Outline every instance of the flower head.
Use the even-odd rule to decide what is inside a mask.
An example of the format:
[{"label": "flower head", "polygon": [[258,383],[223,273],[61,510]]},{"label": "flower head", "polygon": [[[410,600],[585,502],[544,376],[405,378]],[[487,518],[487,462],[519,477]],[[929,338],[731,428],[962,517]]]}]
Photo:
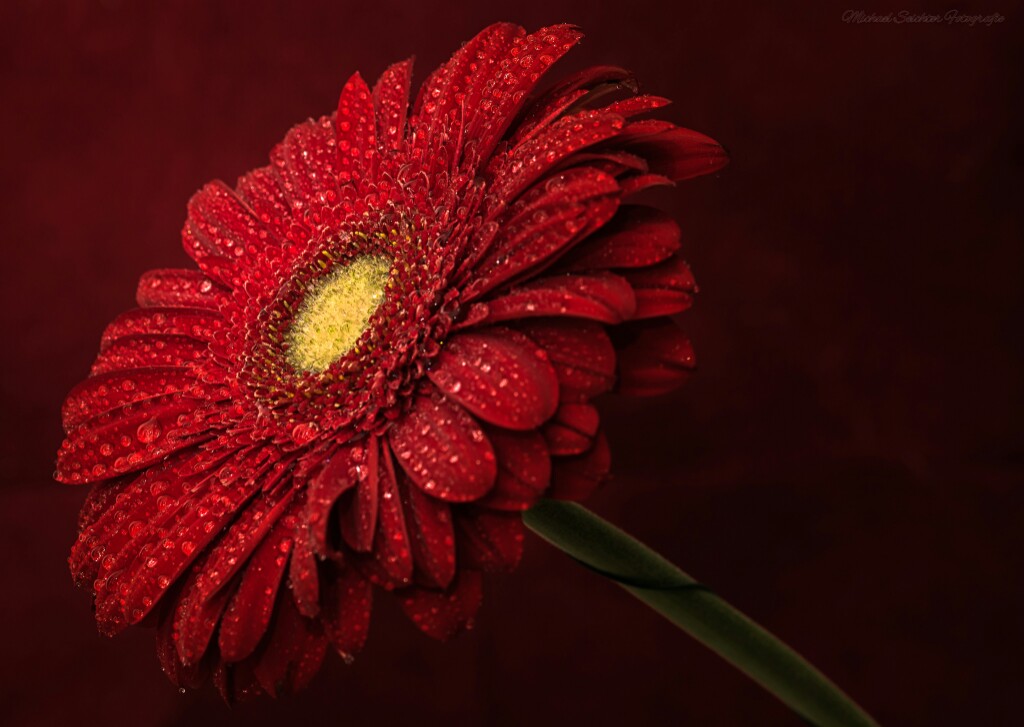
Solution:
[{"label": "flower head", "polygon": [[469,624],[481,600],[481,572],[514,568],[521,554],[521,512],[542,496],[584,499],[608,472],[609,456],[592,398],[607,391],[655,394],[677,385],[694,364],[690,346],[667,316],[688,308],[695,284],[679,253],[678,227],[666,214],[628,201],[644,188],[715,171],[726,157],[714,140],[664,121],[634,118],[668,103],[637,91],[626,71],[593,67],[537,95],[538,79],[581,38],[573,26],[553,26],[531,34],[512,24],[497,24],[482,31],[425,81],[410,106],[411,60],[390,66],[371,90],[357,73],[345,85],[335,114],[295,126],[272,152],[270,165],[247,173],[234,188],[211,182],[191,199],[182,240],[197,268],[151,271],[139,280],[138,305],[108,325],[90,376],[69,394],[62,413],[67,436],[58,455],[58,480],[92,485],[69,563],[76,580],[94,591],[97,623],[107,634],[144,621],[157,626],[160,662],[175,683],[194,686],[210,675],[227,698],[263,691],[274,694],[300,687],[314,675],[329,646],[349,657],[364,645],[375,590],[392,591],[419,629],[443,639]]}]

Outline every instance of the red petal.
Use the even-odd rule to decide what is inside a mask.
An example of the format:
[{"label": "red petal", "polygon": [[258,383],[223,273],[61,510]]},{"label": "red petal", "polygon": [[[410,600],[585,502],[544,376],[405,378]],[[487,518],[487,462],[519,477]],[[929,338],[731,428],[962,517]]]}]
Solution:
[{"label": "red petal", "polygon": [[251,171],[238,180],[237,191],[239,196],[253,211],[260,220],[271,230],[277,239],[272,238],[267,242],[278,243],[286,237],[291,220],[291,213],[284,189],[277,175],[273,172],[273,168],[268,166]]},{"label": "red petal", "polygon": [[382,74],[373,89],[373,100],[376,113],[378,139],[382,148],[397,148],[404,137],[406,119],[409,103],[409,94],[413,63],[412,58],[392,65]]},{"label": "red petal", "polygon": [[210,278],[231,287],[234,269],[240,262],[253,259],[266,245],[268,238],[273,240],[273,234],[235,193],[222,182],[216,181],[206,185],[190,199],[188,206],[188,220],[182,234],[185,250]]},{"label": "red petal", "polygon": [[[145,400],[123,409],[110,412],[91,419],[84,425],[70,432],[58,453],[57,476],[59,481],[73,484],[94,482],[145,468],[161,460],[169,454],[194,444],[211,435],[202,433],[208,428],[201,415],[198,421],[191,418],[193,414],[202,411],[208,402],[175,394]],[[179,425],[178,419],[183,416],[188,420],[184,425]]]},{"label": "red petal", "polygon": [[688,378],[695,366],[695,359],[692,347],[689,341],[672,321],[662,319],[633,324],[616,331],[616,347],[618,352],[619,378],[617,389],[620,393],[643,396],[658,395],[674,389]]},{"label": "red petal", "polygon": [[194,375],[186,369],[173,367],[124,370],[90,377],[79,384],[69,393],[62,408],[62,417],[65,430],[69,432],[89,419],[143,400],[186,391],[196,384]]},{"label": "red petal", "polygon": [[288,580],[297,607],[301,614],[308,618],[315,618],[319,613],[320,586],[317,560],[310,534],[306,528],[299,528],[296,533],[289,569]]},{"label": "red petal", "polygon": [[522,104],[526,94],[530,92],[544,73],[579,41],[583,35],[572,26],[563,24],[546,27],[532,34],[515,38],[493,73],[479,72],[478,79],[488,81],[477,103],[472,88],[467,96],[467,106],[473,114],[467,119],[466,138],[474,140],[480,158],[487,158],[512,121]]},{"label": "red petal", "polygon": [[[172,630],[177,660],[184,666],[197,666],[203,661],[223,611],[235,590],[237,583],[233,582],[217,593],[214,597],[201,602],[195,602],[194,598],[196,583],[194,574],[186,583],[174,610]],[[201,564],[192,573],[201,572]]]},{"label": "red petal", "polygon": [[372,548],[378,514],[379,494],[379,459],[380,445],[377,437],[373,436],[367,439],[364,459],[355,465],[355,474],[358,481],[355,491],[350,490],[342,495],[339,509],[341,534],[347,544],[358,552],[369,552]]},{"label": "red petal", "polygon": [[330,642],[346,661],[350,661],[362,648],[367,637],[372,607],[372,585],[355,570],[349,568],[325,580],[324,601],[322,620],[325,633]]},{"label": "red petal", "polygon": [[604,107],[602,110],[609,113],[614,113],[624,117],[631,117],[649,111],[661,108],[671,103],[670,99],[646,94],[640,95],[614,102]]},{"label": "red petal", "polygon": [[619,203],[619,185],[612,176],[592,168],[573,168],[557,175],[526,193],[515,207],[515,214],[502,224],[489,249],[485,251],[480,262],[472,261],[475,268],[463,299],[468,303],[498,287],[512,282],[528,273],[535,274],[550,264],[574,244],[598,229],[613,216]]},{"label": "red petal", "polygon": [[623,277],[610,273],[600,272],[587,275],[569,275],[545,277],[525,284],[487,302],[488,313],[483,320],[490,323],[522,318],[556,316],[585,318],[613,324],[632,318],[636,305],[633,290]]},{"label": "red petal", "polygon": [[[452,336],[447,342],[427,375],[441,391],[483,420],[506,428],[520,430],[535,428],[553,414],[558,404],[558,379],[543,350],[521,333],[505,328],[491,328]],[[458,450],[452,450],[452,456],[462,457]]]},{"label": "red petal", "polygon": [[496,475],[496,465],[493,451],[481,428],[460,406],[446,400],[421,394],[417,396],[408,412],[394,423],[388,434],[390,445],[399,463],[413,482],[429,494],[440,499],[453,502],[471,501],[480,498],[493,487]]},{"label": "red petal", "polygon": [[618,268],[634,268],[653,265],[667,259],[680,248],[680,232],[677,224],[668,214],[654,208],[632,205],[623,205],[615,216],[602,230],[568,253],[558,265],[559,269],[569,272]]},{"label": "red petal", "polygon": [[329,554],[327,534],[331,511],[341,494],[357,485],[358,480],[353,459],[353,453],[358,450],[362,456],[362,446],[349,444],[335,449],[318,473],[309,480],[306,510],[306,520],[310,528],[317,553],[324,556]]},{"label": "red petal", "polygon": [[559,409],[554,419],[544,427],[543,434],[552,455],[563,456],[580,454],[591,448],[599,426],[599,416],[596,408],[588,404],[563,404]]},{"label": "red petal", "polygon": [[140,278],[135,299],[140,307],[185,307],[217,310],[226,302],[228,289],[216,283],[197,270],[181,269],[162,269],[145,272]]},{"label": "red petal", "polygon": [[338,199],[338,175],[339,169],[335,128],[333,118],[322,117],[316,120],[310,119],[292,128],[283,141],[271,154],[271,161],[274,168],[284,182],[283,187],[286,196],[295,210],[305,210],[310,204],[331,205],[336,204]]},{"label": "red petal", "polygon": [[624,275],[635,291],[637,305],[633,318],[638,319],[669,315],[678,313],[690,307],[696,288],[696,283],[688,266],[683,260],[677,257],[673,257],[656,266],[629,271]]},{"label": "red petal", "polygon": [[455,575],[455,561],[454,538],[450,508],[447,504],[425,495],[416,487],[400,481],[399,486],[402,497],[414,563],[425,585],[441,588],[447,587]]},{"label": "red petal", "polygon": [[396,474],[391,456],[385,448],[381,450],[382,455],[378,472],[378,483],[380,494],[377,529],[372,550],[374,560],[359,563],[366,574],[384,585],[403,585],[411,579],[413,572],[413,558],[398,488]]},{"label": "red petal", "polygon": [[319,669],[326,652],[326,640],[315,623],[302,617],[289,594],[284,592],[279,600],[272,630],[265,648],[259,653],[253,670],[261,686],[272,696],[291,693],[305,687]]},{"label": "red petal", "polygon": [[480,572],[464,570],[459,572],[458,577],[446,591],[438,591],[415,587],[402,591],[402,606],[406,614],[421,631],[440,640],[447,640],[463,629],[469,627],[482,601],[482,585]]},{"label": "red petal", "polygon": [[588,498],[606,478],[610,467],[610,449],[604,434],[598,433],[593,446],[587,453],[572,457],[558,457],[553,460],[552,486],[548,496],[556,499],[578,501]]},{"label": "red petal", "polygon": [[529,107],[525,110],[509,142],[515,146],[528,139],[557,119],[593,88],[605,84],[621,85],[633,77],[628,71],[617,67],[607,66],[597,66],[587,68],[571,76],[545,92]]},{"label": "red petal", "polygon": [[542,496],[550,483],[551,460],[543,437],[537,431],[515,432],[490,427],[486,433],[495,450],[499,468],[495,487],[486,497],[479,501],[479,506],[502,510],[520,511],[527,509]]},{"label": "red petal", "polygon": [[216,333],[224,324],[224,320],[218,313],[190,308],[150,308],[130,310],[120,315],[108,325],[101,338],[101,351],[120,339],[141,334],[156,334],[186,336],[196,340],[208,343],[212,341]]},{"label": "red petal", "polygon": [[531,321],[521,324],[517,327],[546,350],[558,376],[560,387],[560,400],[564,402],[583,402],[612,388],[615,380],[615,350],[602,327],[596,323],[556,320]]},{"label": "red petal", "polygon": [[500,165],[492,171],[495,181],[491,194],[501,199],[511,201],[531,184],[575,152],[613,137],[622,129],[623,121],[621,117],[601,111],[584,111],[560,119],[535,137],[519,146],[506,157],[502,157]]},{"label": "red petal", "polygon": [[[427,149],[436,149],[453,136],[457,139],[470,138],[478,145],[481,137],[465,137],[466,126],[474,115],[494,111],[495,102],[488,97],[486,112],[481,108],[485,87],[496,74],[502,59],[507,57],[513,42],[522,38],[526,33],[521,27],[508,23],[496,23],[484,29],[457,51],[447,63],[432,74],[422,86],[416,100],[412,122],[413,136],[417,143]],[[444,154],[427,154],[423,169],[429,174],[437,164],[434,158],[442,159]],[[486,158],[490,150],[481,148],[477,158]],[[461,154],[462,150],[458,148],[454,153]]]},{"label": "red petal", "polygon": [[220,622],[219,635],[219,645],[222,658],[227,662],[237,662],[247,657],[254,651],[266,632],[270,621],[278,591],[289,557],[292,546],[291,531],[279,522],[270,535],[264,539],[247,563],[241,577],[241,581]]},{"label": "red petal", "polygon": [[157,630],[156,647],[157,655],[163,671],[174,685],[180,687],[198,689],[206,680],[209,672],[208,660],[204,660],[197,664],[187,666],[182,663],[178,655],[175,638],[177,634],[175,628],[174,609],[167,609],[162,616]]},{"label": "red petal", "polygon": [[718,171],[728,163],[728,155],[718,142],[700,133],[687,129],[676,127],[642,137],[625,145],[626,149],[647,159],[652,173],[662,175],[674,181],[679,181]]},{"label": "red petal", "polygon": [[93,376],[125,369],[176,366],[186,366],[200,361],[209,351],[208,343],[184,336],[162,335],[135,335],[118,339],[100,352],[93,364],[90,374]]},{"label": "red petal", "polygon": [[484,511],[474,508],[468,508],[465,512],[460,512],[457,519],[460,562],[470,568],[491,572],[511,571],[517,567],[522,555],[524,537],[523,532],[524,528],[520,513],[500,513]]},{"label": "red petal", "polygon": [[336,117],[337,131],[337,154],[339,170],[338,177],[342,184],[358,178],[369,168],[376,155],[376,124],[371,91],[359,73],[354,73],[346,83],[340,95]]}]

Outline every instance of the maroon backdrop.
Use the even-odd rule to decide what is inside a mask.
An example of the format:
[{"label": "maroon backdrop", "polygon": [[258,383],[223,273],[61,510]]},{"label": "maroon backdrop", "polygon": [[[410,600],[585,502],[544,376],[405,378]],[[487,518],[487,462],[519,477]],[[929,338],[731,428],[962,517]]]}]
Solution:
[{"label": "maroon backdrop", "polygon": [[[477,629],[443,646],[420,635],[382,598],[367,649],[351,668],[332,657],[311,689],[296,697],[226,708],[211,692],[179,694],[158,671],[150,631],[132,630],[111,641],[96,634],[87,594],[73,588],[64,563],[84,491],[51,482],[62,397],[87,371],[104,324],[132,302],[135,280],[146,269],[184,263],[178,237],[187,198],[209,178],[233,179],[259,164],[292,123],[330,110],[345,79],[356,69],[373,78],[390,62],[416,52],[419,79],[486,23],[506,18],[533,28],[559,20],[579,23],[588,37],[560,70],[609,61],[635,70],[645,89],[675,99],[670,118],[721,139],[734,161],[722,174],[659,193],[657,202],[678,215],[703,294],[683,321],[695,340],[701,368],[688,387],[661,400],[605,401],[617,476],[590,505],[644,539],[797,647],[887,724],[998,724],[1018,715],[1021,577],[1021,375],[1022,260],[1020,110],[1024,7],[1004,0],[959,9],[1000,13],[1006,21],[992,26],[843,23],[843,4],[686,6],[678,3],[549,0],[514,3],[393,2],[239,3],[9,2],[0,10],[3,169],[1,291],[4,314],[0,530],[0,720],[7,724],[255,725],[338,723],[634,724],[785,725],[797,720],[746,679],[620,591],[534,540],[517,574],[490,579]],[[947,8],[881,4],[874,12]]]}]

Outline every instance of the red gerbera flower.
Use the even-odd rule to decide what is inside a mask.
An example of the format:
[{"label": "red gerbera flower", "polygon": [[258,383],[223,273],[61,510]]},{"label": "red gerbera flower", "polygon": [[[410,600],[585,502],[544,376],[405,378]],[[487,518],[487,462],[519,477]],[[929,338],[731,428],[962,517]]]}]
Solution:
[{"label": "red gerbera flower", "polygon": [[190,200],[183,245],[199,269],[158,270],[142,275],[138,306],[108,325],[90,376],[67,396],[57,477],[66,483],[93,483],[69,563],[76,580],[94,591],[98,625],[110,635],[140,621],[156,625],[162,666],[177,685],[197,685],[210,673],[227,699],[262,690],[274,694],[300,687],[315,674],[329,645],[350,659],[367,637],[374,586],[394,592],[418,628],[444,639],[469,623],[481,600],[481,572],[514,568],[520,556],[523,527],[518,513],[543,496],[581,500],[608,472],[609,457],[591,398],[610,390],[643,394],[665,392],[684,378],[694,362],[690,346],[667,316],[688,308],[695,285],[679,255],[678,227],[664,213],[626,201],[641,189],[714,171],[726,162],[717,142],[667,122],[633,118],[668,102],[636,91],[628,73],[613,67],[590,68],[536,96],[530,95],[542,74],[581,38],[577,29],[562,24],[529,35],[517,25],[499,24],[485,29],[428,78],[409,107],[411,60],[391,65],[371,90],[357,73],[344,86],[336,114],[296,126],[272,153],[270,165],[243,176],[234,189],[214,181]]}]

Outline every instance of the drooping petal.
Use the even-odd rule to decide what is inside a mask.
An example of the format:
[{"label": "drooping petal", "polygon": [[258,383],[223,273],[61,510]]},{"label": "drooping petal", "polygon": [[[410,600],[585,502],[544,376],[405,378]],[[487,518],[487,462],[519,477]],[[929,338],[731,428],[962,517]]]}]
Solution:
[{"label": "drooping petal", "polygon": [[318,617],[320,605],[320,574],[318,566],[318,557],[313,546],[312,537],[307,528],[295,529],[295,536],[291,559],[289,560],[288,584],[299,611],[306,618]]},{"label": "drooping petal", "polygon": [[443,591],[414,587],[401,591],[401,604],[406,614],[418,628],[428,635],[440,640],[447,640],[469,625],[479,608],[482,598],[482,583],[480,573],[476,571],[462,570],[449,588]]},{"label": "drooping petal", "polygon": [[451,509],[448,504],[424,494],[421,490],[400,478],[399,484],[414,563],[419,580],[432,587],[446,588],[454,576],[456,563]]},{"label": "drooping petal", "polygon": [[489,291],[514,281],[529,272],[535,274],[549,265],[573,245],[604,225],[614,214],[618,205],[619,184],[609,175],[592,168],[566,169],[524,195],[513,216],[502,225],[482,260],[477,263],[464,297],[465,302],[471,302]]},{"label": "drooping petal", "polygon": [[157,307],[171,307],[206,308],[217,310],[225,303],[228,289],[210,279],[197,270],[181,269],[161,269],[148,271],[141,276],[137,288],[136,299],[139,306],[144,308]]},{"label": "drooping petal", "polygon": [[[534,428],[550,417],[558,406],[558,380],[545,352],[526,336],[510,329],[496,327],[455,335],[447,341],[428,376],[441,391],[482,420],[510,429],[521,430]],[[452,450],[452,457],[462,457],[457,450]]]},{"label": "drooping petal", "polygon": [[357,480],[356,490],[348,490],[342,495],[339,510],[341,536],[350,547],[357,552],[368,552],[372,549],[378,514],[379,500],[379,488],[378,484],[380,445],[377,437],[370,437],[367,441],[362,458],[355,460],[354,473]]},{"label": "drooping petal", "polygon": [[372,585],[353,568],[346,568],[339,572],[332,572],[325,581],[323,616],[324,631],[332,646],[349,662],[362,648],[368,635],[372,603]]},{"label": "drooping petal", "polygon": [[498,463],[498,473],[495,487],[476,504],[482,507],[512,511],[522,511],[534,504],[544,493],[550,483],[551,461],[543,436],[536,431],[517,432],[491,427],[486,432],[494,448]]},{"label": "drooping petal", "polygon": [[507,513],[488,511],[470,506],[464,512],[460,512],[457,519],[460,562],[468,567],[488,572],[506,572],[514,570],[518,565],[522,555],[524,535],[524,528],[521,515],[517,513]]},{"label": "drooping petal", "polygon": [[505,294],[495,297],[486,303],[487,312],[481,321],[491,323],[525,318],[554,316],[584,318],[611,324],[619,323],[633,317],[636,305],[633,289],[622,276],[606,272],[598,272],[584,275],[561,275],[544,277],[517,287]]},{"label": "drooping petal", "polygon": [[689,340],[671,320],[656,319],[631,324],[616,332],[615,342],[618,358],[618,377],[617,390],[621,393],[640,396],[658,395],[672,390],[687,379],[696,365],[693,349]]},{"label": "drooping petal", "polygon": [[615,364],[616,354],[611,342],[601,326],[595,323],[570,321],[555,319],[540,319],[519,324],[518,328],[546,350],[558,377],[560,388],[560,401],[582,403],[595,396],[611,389],[615,381]]},{"label": "drooping petal", "polygon": [[353,460],[353,454],[356,449],[361,449],[360,445],[348,444],[337,448],[330,455],[323,466],[309,481],[306,508],[306,518],[317,552],[323,556],[330,554],[327,539],[331,511],[342,494],[357,485],[358,479],[354,470],[356,464]]},{"label": "drooping petal", "polygon": [[480,426],[458,405],[440,398],[421,394],[416,396],[408,413],[394,423],[388,434],[388,440],[398,462],[413,482],[427,493],[440,499],[455,502],[471,501],[480,498],[493,487],[496,476],[496,464],[493,450]]},{"label": "drooping petal", "polygon": [[[724,167],[728,162],[728,155],[719,143],[709,137],[692,130],[673,126],[650,134],[641,134],[624,145],[627,150],[647,159],[652,173],[662,175],[674,181],[680,181],[715,172]],[[648,122],[636,122],[634,126]]]},{"label": "drooping petal", "polygon": [[563,456],[580,454],[590,449],[598,430],[599,416],[596,408],[589,404],[579,404],[565,403],[560,406],[554,418],[543,428],[543,436],[552,455]]},{"label": "drooping petal", "polygon": [[270,535],[264,539],[245,566],[238,588],[228,604],[220,622],[218,639],[221,657],[228,662],[238,662],[252,654],[265,634],[271,619],[280,584],[288,563],[293,542],[288,528],[282,527],[279,522]]},{"label": "drooping petal", "polygon": [[679,256],[673,256],[664,262],[655,266],[627,271],[624,275],[635,292],[637,304],[633,316],[635,320],[670,315],[684,311],[691,306],[696,289],[696,283],[688,265]]},{"label": "drooping petal", "polygon": [[680,232],[677,224],[668,214],[654,208],[636,205],[624,205],[604,228],[568,253],[557,267],[567,272],[597,270],[617,268],[635,268],[657,264],[667,259],[680,249]]},{"label": "drooping petal", "polygon": [[581,501],[587,499],[607,477],[610,467],[610,449],[604,434],[599,432],[592,447],[585,453],[570,457],[558,457],[553,459],[552,486],[548,493],[549,497],[562,500]]},{"label": "drooping petal", "polygon": [[631,83],[632,74],[621,68],[610,66],[593,66],[585,69],[569,77],[542,94],[529,106],[523,112],[510,141],[514,147],[535,135],[561,116],[572,106],[593,89],[602,85],[622,85]]},{"label": "drooping petal", "polygon": [[256,662],[253,669],[261,687],[272,696],[291,693],[305,686],[317,672],[326,653],[327,640],[315,622],[305,618],[299,613],[289,593],[283,591],[278,600],[275,618],[266,644],[256,656]]},{"label": "drooping petal", "polygon": [[413,575],[413,558],[400,495],[397,484],[397,476],[390,451],[382,447],[378,476],[378,485],[380,493],[377,527],[373,542],[372,557],[358,562],[364,574],[379,584],[391,586],[407,584]]}]

